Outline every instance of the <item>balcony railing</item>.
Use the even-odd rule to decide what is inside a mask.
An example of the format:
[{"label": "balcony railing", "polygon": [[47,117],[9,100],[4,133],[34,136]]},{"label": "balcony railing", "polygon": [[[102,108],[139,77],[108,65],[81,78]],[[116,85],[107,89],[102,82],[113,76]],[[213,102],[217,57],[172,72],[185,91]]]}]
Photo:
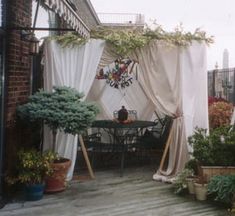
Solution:
[{"label": "balcony railing", "polygon": [[108,25],[117,26],[115,25],[122,26],[144,26],[145,22],[145,20],[144,15],[140,14],[119,13],[98,13],[98,16],[100,20],[103,25]]}]

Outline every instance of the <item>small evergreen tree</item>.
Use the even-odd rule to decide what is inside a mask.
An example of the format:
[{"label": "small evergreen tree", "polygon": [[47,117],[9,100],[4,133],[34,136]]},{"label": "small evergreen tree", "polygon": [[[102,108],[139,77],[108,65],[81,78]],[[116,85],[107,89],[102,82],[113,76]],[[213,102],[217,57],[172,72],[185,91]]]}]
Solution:
[{"label": "small evergreen tree", "polygon": [[39,120],[45,123],[52,130],[53,138],[53,151],[55,151],[56,139],[56,135],[58,130],[75,135],[86,129],[91,125],[95,118],[98,112],[98,109],[95,104],[82,101],[80,100],[84,95],[73,88],[67,87],[54,87],[53,92],[49,92],[42,90],[29,97],[28,103],[21,105],[17,108],[17,113],[20,118],[30,120],[28,121],[34,122]]}]

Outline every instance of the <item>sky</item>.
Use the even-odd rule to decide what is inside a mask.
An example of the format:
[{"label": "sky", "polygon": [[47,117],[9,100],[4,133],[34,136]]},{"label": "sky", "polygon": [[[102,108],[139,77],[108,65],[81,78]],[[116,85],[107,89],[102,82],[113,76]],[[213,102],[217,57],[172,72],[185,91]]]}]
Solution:
[{"label": "sky", "polygon": [[217,61],[219,68],[222,68],[223,55],[224,49],[227,49],[229,53],[229,67],[235,67],[235,0],[115,0],[90,0],[97,13],[139,13],[145,15],[145,22],[150,25],[154,19],[164,30],[173,31],[176,26],[182,23],[185,30],[193,32],[197,28],[201,28],[201,30],[206,31],[208,35],[213,35],[214,37],[215,43],[210,45],[207,50],[207,60],[208,70],[214,69]]}]

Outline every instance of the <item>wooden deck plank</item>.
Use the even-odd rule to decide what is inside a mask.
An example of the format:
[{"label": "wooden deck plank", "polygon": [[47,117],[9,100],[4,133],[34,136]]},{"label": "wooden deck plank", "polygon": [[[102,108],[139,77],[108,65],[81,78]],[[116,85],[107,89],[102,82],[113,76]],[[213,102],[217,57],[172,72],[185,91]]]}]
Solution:
[{"label": "wooden deck plank", "polygon": [[173,194],[172,185],[154,181],[152,179],[153,170],[145,168],[140,169],[126,169],[123,177],[120,177],[118,171],[112,171],[96,172],[96,179],[82,182],[75,181],[71,183],[66,191],[58,194],[45,195],[42,200],[34,202],[25,202],[9,204],[4,208],[0,210],[0,216],[31,216],[35,215],[40,216],[76,216],[160,216],[224,216],[228,215],[225,209],[220,209],[217,207],[206,202],[200,202],[196,201],[192,198],[183,197]]}]

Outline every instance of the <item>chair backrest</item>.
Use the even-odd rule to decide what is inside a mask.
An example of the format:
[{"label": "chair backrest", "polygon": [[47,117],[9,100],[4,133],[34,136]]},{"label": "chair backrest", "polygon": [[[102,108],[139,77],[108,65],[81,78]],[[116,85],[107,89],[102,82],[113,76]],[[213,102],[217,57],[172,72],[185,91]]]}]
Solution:
[{"label": "chair backrest", "polygon": [[156,146],[161,147],[163,147],[167,140],[172,123],[172,118],[168,116],[165,116],[164,118],[160,120],[158,119],[154,122],[156,122],[156,125],[150,130],[146,130],[145,135],[144,135],[147,142],[154,144],[157,142],[159,144]]}]

